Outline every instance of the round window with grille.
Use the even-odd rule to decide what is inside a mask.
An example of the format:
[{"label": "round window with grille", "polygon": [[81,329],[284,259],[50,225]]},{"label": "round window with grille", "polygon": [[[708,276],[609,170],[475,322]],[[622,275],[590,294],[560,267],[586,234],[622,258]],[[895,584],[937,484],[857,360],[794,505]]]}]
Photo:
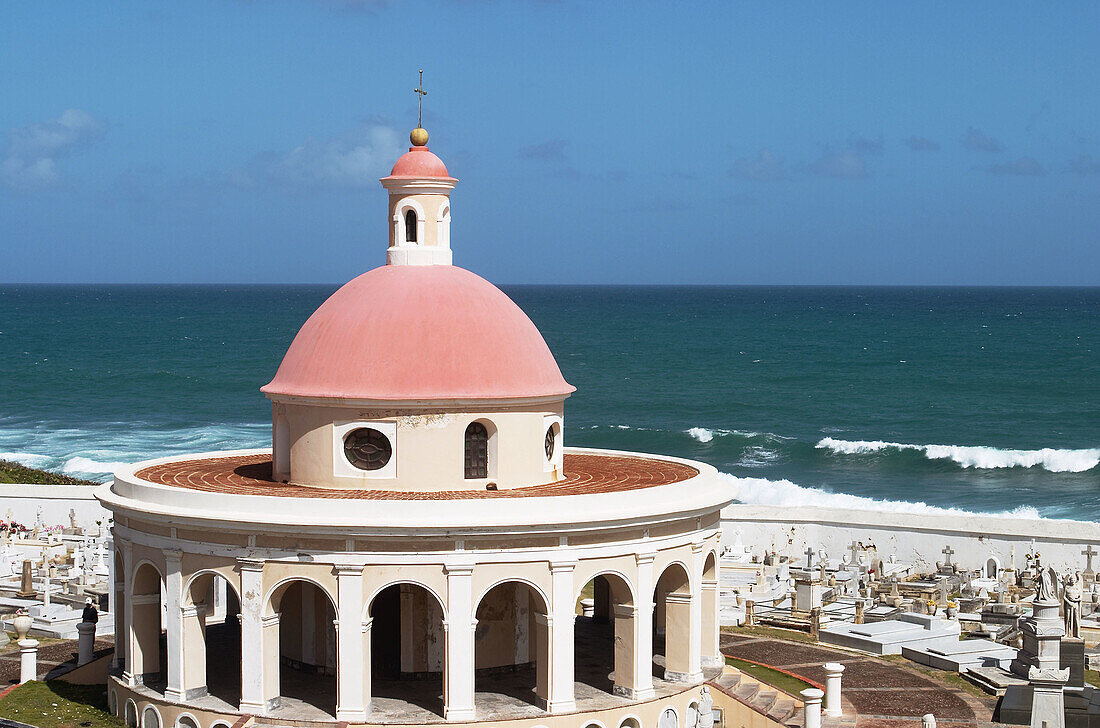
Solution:
[{"label": "round window with grille", "polygon": [[555,428],[552,426],[547,429],[544,440],[544,447],[547,460],[552,460],[555,448],[555,442],[556,438],[555,433]]},{"label": "round window with grille", "polygon": [[386,466],[392,456],[392,447],[390,441],[383,433],[371,428],[361,428],[353,431],[346,436],[344,443],[344,449],[345,455],[351,464],[362,470],[377,470]]}]

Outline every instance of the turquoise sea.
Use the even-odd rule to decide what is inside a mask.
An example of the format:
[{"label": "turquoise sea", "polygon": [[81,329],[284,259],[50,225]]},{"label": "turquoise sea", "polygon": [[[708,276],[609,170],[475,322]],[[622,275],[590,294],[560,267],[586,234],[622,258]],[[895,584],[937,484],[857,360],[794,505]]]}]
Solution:
[{"label": "turquoise sea", "polygon": [[[579,388],[566,405],[566,444],[667,453],[708,461],[730,476],[743,501],[803,508],[838,505],[916,512],[942,509],[1100,521],[1100,288],[907,288],[502,286],[540,327],[568,380]],[[117,463],[181,452],[260,446],[269,443],[269,406],[257,389],[269,380],[296,330],[336,286],[0,286],[0,457],[105,481]]]}]

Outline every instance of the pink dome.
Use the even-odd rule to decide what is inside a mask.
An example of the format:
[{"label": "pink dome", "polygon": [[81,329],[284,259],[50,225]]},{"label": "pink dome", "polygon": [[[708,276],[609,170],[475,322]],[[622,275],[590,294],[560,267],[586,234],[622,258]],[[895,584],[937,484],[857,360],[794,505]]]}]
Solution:
[{"label": "pink dome", "polygon": [[390,177],[435,178],[451,179],[445,165],[441,159],[429,150],[427,146],[413,146],[397,160],[390,173]]},{"label": "pink dome", "polygon": [[386,265],[367,272],[344,285],[317,309],[295,336],[273,380],[260,390],[270,395],[375,400],[435,400],[524,398],[567,395],[576,389],[565,381],[544,339],[527,315],[498,288],[470,271],[450,265],[416,266]]}]

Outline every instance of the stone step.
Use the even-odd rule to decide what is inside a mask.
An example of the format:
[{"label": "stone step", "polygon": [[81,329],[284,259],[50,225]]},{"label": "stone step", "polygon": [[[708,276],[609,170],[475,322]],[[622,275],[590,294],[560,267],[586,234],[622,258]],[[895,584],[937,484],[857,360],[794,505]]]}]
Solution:
[{"label": "stone step", "polygon": [[789,728],[803,728],[805,721],[805,712],[804,708],[800,706],[796,706],[791,714],[781,722]]},{"label": "stone step", "polygon": [[767,712],[766,716],[779,723],[782,723],[794,712],[795,704],[793,700],[786,698],[782,698],[777,700]]},{"label": "stone step", "polygon": [[753,702],[760,690],[760,684],[754,681],[742,680],[736,687],[734,691],[735,695],[744,702]]},{"label": "stone step", "polygon": [[776,703],[778,700],[778,691],[770,690],[762,690],[757,693],[756,697],[753,701],[754,705],[763,713],[766,715]]}]

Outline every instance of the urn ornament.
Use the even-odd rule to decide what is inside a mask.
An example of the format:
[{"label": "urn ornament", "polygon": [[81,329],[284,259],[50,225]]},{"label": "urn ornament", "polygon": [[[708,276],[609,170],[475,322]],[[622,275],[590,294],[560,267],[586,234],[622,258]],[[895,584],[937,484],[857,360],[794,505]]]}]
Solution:
[{"label": "urn ornament", "polygon": [[29,613],[26,609],[19,609],[13,619],[13,627],[16,633],[18,641],[25,640],[32,625],[32,619]]}]

